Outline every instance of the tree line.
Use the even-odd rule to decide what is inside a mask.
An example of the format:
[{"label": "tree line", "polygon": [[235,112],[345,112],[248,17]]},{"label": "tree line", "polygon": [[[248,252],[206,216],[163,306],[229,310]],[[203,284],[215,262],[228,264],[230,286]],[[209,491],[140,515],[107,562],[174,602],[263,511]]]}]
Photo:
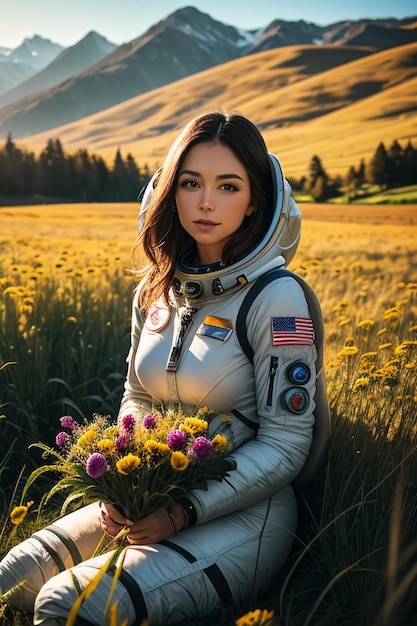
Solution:
[{"label": "tree line", "polygon": [[110,168],[101,157],[90,153],[85,149],[80,149],[73,154],[66,154],[59,139],[50,139],[38,158],[32,153],[18,147],[9,135],[3,148],[0,152],[0,196],[9,198],[38,196],[76,202],[101,202],[130,201],[135,200],[142,187],[148,182],[150,175],[148,167],[140,169],[130,153],[123,159],[119,148],[116,152],[114,160]]},{"label": "tree line", "polygon": [[[16,198],[37,196],[75,202],[97,202],[134,201],[152,175],[147,165],[141,170],[130,153],[123,159],[119,148],[110,168],[101,157],[90,153],[85,149],[80,149],[73,154],[66,154],[59,139],[50,139],[42,152],[38,156],[17,146],[9,134],[4,146],[0,151],[0,197]],[[381,141],[368,163],[363,158],[357,166],[351,166],[345,176],[329,177],[318,155],[313,155],[309,165],[308,174],[298,179],[289,179],[294,190],[309,193],[315,201],[322,202],[348,192],[352,198],[365,183],[376,184],[384,188],[417,184],[417,152],[410,140],[403,146],[395,139],[387,149]]]}]

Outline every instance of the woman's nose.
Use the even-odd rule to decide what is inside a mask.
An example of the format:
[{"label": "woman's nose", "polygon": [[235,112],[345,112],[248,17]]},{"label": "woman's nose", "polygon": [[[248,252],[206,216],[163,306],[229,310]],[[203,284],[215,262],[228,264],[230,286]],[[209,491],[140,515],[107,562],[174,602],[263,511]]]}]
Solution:
[{"label": "woman's nose", "polygon": [[200,207],[202,210],[209,211],[213,211],[215,207],[214,206],[214,202],[212,194],[209,190],[204,190],[200,202]]}]

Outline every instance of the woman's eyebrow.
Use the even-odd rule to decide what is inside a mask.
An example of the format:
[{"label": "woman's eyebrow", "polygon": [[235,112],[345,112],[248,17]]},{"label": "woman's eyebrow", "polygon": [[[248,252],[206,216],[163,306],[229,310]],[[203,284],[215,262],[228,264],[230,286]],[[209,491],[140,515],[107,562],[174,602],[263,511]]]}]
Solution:
[{"label": "woman's eyebrow", "polygon": [[[232,173],[225,173],[227,174],[222,174],[217,176],[217,179],[238,179],[243,181],[244,179],[240,176],[238,174]],[[179,175],[188,175],[197,177],[201,177],[202,176],[199,172],[191,170],[182,170]]]}]

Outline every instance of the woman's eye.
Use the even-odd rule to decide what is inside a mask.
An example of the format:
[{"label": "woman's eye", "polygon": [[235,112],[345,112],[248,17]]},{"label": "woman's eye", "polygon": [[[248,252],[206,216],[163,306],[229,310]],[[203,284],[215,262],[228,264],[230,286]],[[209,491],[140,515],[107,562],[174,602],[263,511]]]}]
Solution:
[{"label": "woman's eye", "polygon": [[196,188],[199,186],[197,181],[193,180],[184,180],[181,184],[182,187],[191,188]]},{"label": "woman's eye", "polygon": [[231,184],[226,183],[222,185],[222,189],[226,191],[235,191],[238,189],[235,186]]}]

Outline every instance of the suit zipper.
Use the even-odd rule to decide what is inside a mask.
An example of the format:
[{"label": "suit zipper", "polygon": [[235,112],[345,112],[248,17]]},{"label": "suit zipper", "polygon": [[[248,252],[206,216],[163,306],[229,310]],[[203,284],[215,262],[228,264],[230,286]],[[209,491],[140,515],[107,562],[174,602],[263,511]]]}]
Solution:
[{"label": "suit zipper", "polygon": [[278,366],[278,356],[271,356],[270,360],[269,375],[269,383],[267,399],[267,406],[272,407],[273,392],[274,388],[274,384],[276,373]]}]

